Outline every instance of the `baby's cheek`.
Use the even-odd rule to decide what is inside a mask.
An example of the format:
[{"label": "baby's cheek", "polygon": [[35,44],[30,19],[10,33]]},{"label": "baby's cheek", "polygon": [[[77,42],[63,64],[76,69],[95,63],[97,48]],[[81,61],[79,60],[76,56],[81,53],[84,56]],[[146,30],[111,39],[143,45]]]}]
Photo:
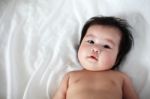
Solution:
[{"label": "baby's cheek", "polygon": [[84,49],[81,48],[78,52],[78,58],[81,62],[85,56],[85,52]]},{"label": "baby's cheek", "polygon": [[84,45],[82,46],[81,46],[80,50],[80,54],[87,54],[89,52],[90,48],[89,46]]},{"label": "baby's cheek", "polygon": [[114,65],[115,61],[114,57],[111,56],[111,55],[107,55],[105,56],[101,56],[104,57],[103,62],[105,65],[110,66]]}]

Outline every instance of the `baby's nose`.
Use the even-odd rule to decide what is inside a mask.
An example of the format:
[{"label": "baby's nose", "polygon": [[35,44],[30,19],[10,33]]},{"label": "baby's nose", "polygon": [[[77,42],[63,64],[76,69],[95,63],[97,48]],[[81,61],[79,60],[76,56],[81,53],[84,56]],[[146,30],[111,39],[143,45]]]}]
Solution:
[{"label": "baby's nose", "polygon": [[91,50],[93,52],[100,53],[101,51],[101,47],[97,46],[93,46]]}]

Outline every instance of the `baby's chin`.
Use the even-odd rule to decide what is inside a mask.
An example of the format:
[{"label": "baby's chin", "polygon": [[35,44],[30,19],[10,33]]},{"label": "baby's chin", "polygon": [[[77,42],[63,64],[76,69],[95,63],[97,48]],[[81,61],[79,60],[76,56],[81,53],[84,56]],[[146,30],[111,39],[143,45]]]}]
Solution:
[{"label": "baby's chin", "polygon": [[111,70],[111,68],[97,68],[87,67],[83,67],[84,70],[93,71],[104,71]]}]

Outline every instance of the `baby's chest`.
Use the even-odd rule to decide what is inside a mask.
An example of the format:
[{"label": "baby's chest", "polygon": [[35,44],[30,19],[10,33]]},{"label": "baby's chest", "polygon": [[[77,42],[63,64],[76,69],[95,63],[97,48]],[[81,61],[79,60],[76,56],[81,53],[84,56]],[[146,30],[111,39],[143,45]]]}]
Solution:
[{"label": "baby's chest", "polygon": [[111,89],[115,88],[120,89],[122,88],[122,83],[123,83],[122,79],[121,79],[118,77],[112,77],[101,75],[103,76],[99,76],[95,75],[97,76],[82,76],[76,77],[73,79],[72,80],[69,85],[71,88],[71,86],[79,88],[88,88],[99,89],[103,89],[107,87],[109,89]]}]

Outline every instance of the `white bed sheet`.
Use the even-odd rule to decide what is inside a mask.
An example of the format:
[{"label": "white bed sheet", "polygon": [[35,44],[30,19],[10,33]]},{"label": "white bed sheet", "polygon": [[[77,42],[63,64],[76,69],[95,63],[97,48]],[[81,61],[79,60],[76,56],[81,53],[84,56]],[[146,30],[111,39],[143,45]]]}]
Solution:
[{"label": "white bed sheet", "polygon": [[149,93],[150,89],[150,45],[149,47],[150,41],[150,18],[149,20],[150,14],[149,12],[150,8],[150,0],[113,0],[115,1],[109,0],[1,0],[0,3],[0,99],[51,99],[51,97],[57,88],[62,77],[66,72],[73,70],[77,70],[82,68],[78,62],[76,55],[80,38],[80,33],[83,25],[86,20],[93,16],[100,15],[112,16],[116,16],[127,19],[133,28],[132,31],[135,39],[135,43],[133,48],[126,60],[123,62],[120,70],[127,73],[132,79],[135,87],[141,99],[149,99],[150,95]]}]

